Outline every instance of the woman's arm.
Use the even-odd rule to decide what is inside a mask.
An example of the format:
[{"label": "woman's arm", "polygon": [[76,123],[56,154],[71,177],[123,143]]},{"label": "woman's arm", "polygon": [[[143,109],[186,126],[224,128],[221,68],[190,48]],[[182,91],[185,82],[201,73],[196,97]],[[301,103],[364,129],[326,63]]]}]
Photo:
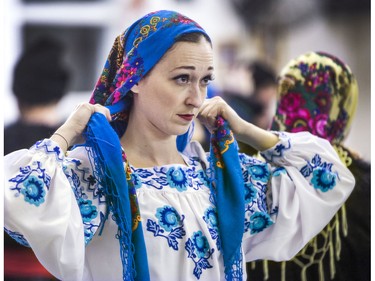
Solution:
[{"label": "woman's arm", "polygon": [[220,115],[229,122],[230,127],[234,134],[237,140],[247,144],[259,151],[263,151],[272,147],[279,141],[279,138],[274,134],[268,131],[262,129],[252,124],[247,122],[238,116],[238,115],[222,98],[218,97],[213,97],[215,98],[205,100],[205,101],[200,110],[198,117],[201,122],[205,125],[207,129],[211,131],[215,126],[216,117]]},{"label": "woman's arm", "polygon": [[354,188],[355,182],[353,175],[340,160],[337,154],[328,141],[314,136],[307,132],[298,133],[279,133],[280,142],[273,147],[261,153],[268,163],[258,160],[258,164],[254,163],[254,159],[247,156],[241,156],[245,178],[245,188],[250,190],[244,194],[250,194],[245,210],[245,227],[247,231],[244,235],[243,249],[247,262],[259,259],[268,259],[277,261],[290,259],[319,232],[323,229],[346,200]]},{"label": "woman's arm", "polygon": [[[48,271],[61,280],[82,280],[85,257],[85,246],[91,239],[100,224],[100,217],[99,203],[93,199],[95,188],[98,188],[92,174],[89,162],[84,148],[77,149],[71,153],[77,158],[66,158],[61,148],[53,141],[46,139],[37,143],[29,150],[23,149],[9,154],[4,157],[4,227],[8,234],[16,240],[31,247],[39,260]],[[105,208],[104,203],[100,208]]]},{"label": "woman's arm", "polygon": [[354,187],[355,181],[353,176],[341,161],[329,142],[305,132],[293,134],[272,132],[268,132],[253,125],[240,118],[234,110],[220,97],[215,97],[204,102],[198,117],[203,124],[211,131],[215,128],[216,117],[220,115],[229,122],[230,127],[237,139],[250,145],[261,152],[266,162],[244,155],[240,155],[245,185],[245,229],[243,245],[243,251],[247,261],[259,259],[281,260],[290,259],[326,225],[349,196]]}]

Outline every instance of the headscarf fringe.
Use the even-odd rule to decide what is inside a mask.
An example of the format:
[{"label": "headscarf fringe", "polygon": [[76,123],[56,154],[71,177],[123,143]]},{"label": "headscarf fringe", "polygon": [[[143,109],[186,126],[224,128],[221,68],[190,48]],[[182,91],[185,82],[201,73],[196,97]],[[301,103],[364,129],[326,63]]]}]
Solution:
[{"label": "headscarf fringe", "polygon": [[88,127],[85,133],[86,141],[86,149],[90,156],[89,158],[94,168],[94,175],[99,184],[104,188],[104,192],[106,195],[107,211],[101,226],[100,234],[101,234],[106,220],[108,219],[108,213],[111,212],[113,218],[118,226],[118,231],[115,237],[119,240],[120,246],[120,254],[123,266],[123,280],[126,281],[133,280],[136,274],[136,270],[134,264],[134,247],[131,241],[131,222],[126,219],[124,207],[121,203],[122,200],[117,188],[114,177],[118,177],[118,175],[113,175],[104,158],[106,158],[100,153],[103,146],[114,146],[105,139],[100,138],[92,131],[92,127],[88,126]]}]

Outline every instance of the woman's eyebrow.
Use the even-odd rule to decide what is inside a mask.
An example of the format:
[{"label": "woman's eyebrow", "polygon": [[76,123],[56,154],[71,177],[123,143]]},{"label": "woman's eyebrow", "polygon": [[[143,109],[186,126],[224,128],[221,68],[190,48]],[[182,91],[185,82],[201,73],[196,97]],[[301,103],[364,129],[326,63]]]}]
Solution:
[{"label": "woman's eyebrow", "polygon": [[[196,70],[196,67],[194,66],[180,66],[178,67],[177,67],[171,70],[171,72],[177,70],[181,69]],[[206,69],[209,70],[214,70],[214,67],[212,66],[210,66]]]}]

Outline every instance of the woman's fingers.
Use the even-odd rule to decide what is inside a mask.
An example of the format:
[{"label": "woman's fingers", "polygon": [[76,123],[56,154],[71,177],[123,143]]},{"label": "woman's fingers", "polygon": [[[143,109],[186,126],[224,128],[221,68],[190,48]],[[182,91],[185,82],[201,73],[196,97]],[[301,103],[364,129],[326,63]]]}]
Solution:
[{"label": "woman's fingers", "polygon": [[199,111],[198,118],[203,125],[211,132],[212,132],[215,127],[216,123],[217,116],[221,116],[228,121],[229,125],[234,132],[235,133],[240,129],[239,126],[243,121],[233,109],[220,97],[216,97],[209,99],[205,100]]},{"label": "woman's fingers", "polygon": [[109,109],[99,104],[82,103],[78,105],[73,113],[73,115],[75,114],[80,117],[83,117],[83,119],[88,121],[92,114],[96,112],[100,113],[104,115],[105,115],[109,122],[110,120],[111,122],[111,117]]},{"label": "woman's fingers", "polygon": [[109,109],[99,104],[95,104],[94,107],[94,112],[97,112],[102,114],[106,117],[108,121],[111,121],[112,120],[111,115]]},{"label": "woman's fingers", "polygon": [[215,127],[215,123],[217,118],[217,116],[221,116],[225,119],[228,119],[228,112],[230,109],[229,105],[221,98],[219,97],[215,97],[210,99],[205,100],[202,106],[199,111],[198,118],[201,122],[208,130],[212,132],[212,131]]},{"label": "woman's fingers", "polygon": [[215,125],[215,121],[217,116],[220,115],[220,109],[218,105],[218,100],[217,98],[213,98],[204,101],[203,105],[202,105],[198,114],[198,118],[201,122],[208,130],[212,131]]},{"label": "woman's fingers", "polygon": [[104,115],[108,121],[111,121],[111,117],[110,112],[107,108],[99,104],[82,103],[77,105],[75,109],[71,114],[66,121],[57,131],[59,134],[63,135],[70,145],[71,145],[83,142],[82,134],[88,123],[92,114],[97,112]]},{"label": "woman's fingers", "polygon": [[77,127],[82,129],[83,130],[86,126],[92,114],[96,112],[103,114],[107,119],[109,121],[111,121],[111,116],[109,110],[105,107],[99,104],[95,104],[95,105],[88,103],[82,103],[77,106],[75,110],[70,116],[67,121],[68,122],[74,127]]}]

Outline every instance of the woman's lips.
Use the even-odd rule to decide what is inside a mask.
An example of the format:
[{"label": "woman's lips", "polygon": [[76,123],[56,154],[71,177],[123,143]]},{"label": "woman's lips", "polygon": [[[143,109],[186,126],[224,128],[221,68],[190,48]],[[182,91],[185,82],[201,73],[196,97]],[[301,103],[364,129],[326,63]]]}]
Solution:
[{"label": "woman's lips", "polygon": [[194,117],[194,114],[178,114],[178,116],[187,121],[191,121]]}]

